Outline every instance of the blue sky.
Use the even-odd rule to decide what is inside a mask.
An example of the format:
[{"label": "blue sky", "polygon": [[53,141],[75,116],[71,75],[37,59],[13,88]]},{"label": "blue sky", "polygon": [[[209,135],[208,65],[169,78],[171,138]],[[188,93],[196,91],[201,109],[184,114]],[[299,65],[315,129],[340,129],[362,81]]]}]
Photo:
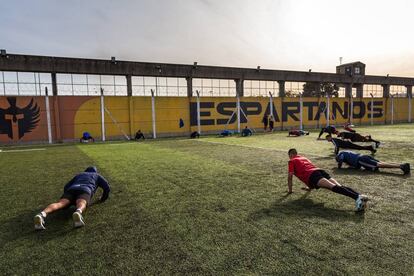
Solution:
[{"label": "blue sky", "polygon": [[255,67],[259,65],[263,68],[319,71],[333,73],[341,55],[345,63],[358,60],[367,63],[367,74],[414,76],[414,1],[378,1],[278,0],[273,1],[263,0],[146,0],[138,1],[120,0],[56,1],[48,0],[26,1],[15,0],[6,1],[2,0],[0,8],[0,47],[12,53],[94,58],[109,58],[115,55],[118,59],[172,63],[192,63],[196,60],[199,64],[244,67]]}]

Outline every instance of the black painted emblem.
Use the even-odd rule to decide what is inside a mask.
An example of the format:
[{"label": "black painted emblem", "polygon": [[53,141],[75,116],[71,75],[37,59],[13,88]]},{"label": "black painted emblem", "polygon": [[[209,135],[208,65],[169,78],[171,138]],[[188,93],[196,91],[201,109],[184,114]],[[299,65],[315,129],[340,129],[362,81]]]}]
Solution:
[{"label": "black painted emblem", "polygon": [[10,106],[6,109],[0,108],[0,134],[7,134],[10,139],[15,139],[17,136],[19,140],[27,133],[31,132],[37,126],[40,119],[40,109],[38,105],[34,103],[34,99],[32,98],[29,104],[25,107],[21,108],[17,106],[17,101],[16,97],[8,97],[7,100]]}]

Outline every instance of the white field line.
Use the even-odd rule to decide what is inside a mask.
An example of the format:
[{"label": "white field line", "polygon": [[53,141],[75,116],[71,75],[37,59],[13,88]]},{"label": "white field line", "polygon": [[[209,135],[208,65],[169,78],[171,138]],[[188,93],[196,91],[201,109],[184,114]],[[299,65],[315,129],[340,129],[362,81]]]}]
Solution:
[{"label": "white field line", "polygon": [[[255,149],[261,149],[268,150],[272,151],[283,152],[287,154],[287,150],[285,149],[269,148],[257,146],[244,145],[238,144],[231,144],[218,142],[212,141],[203,141],[202,139],[198,139],[196,140],[194,139],[190,141],[195,141],[207,143],[217,144],[229,146],[234,146],[250,148]],[[327,157],[327,156],[315,154],[308,154],[306,155],[310,155],[325,158],[323,157]]]},{"label": "white field line", "polygon": [[42,151],[47,149],[45,148],[34,148],[32,149],[13,150],[0,150],[0,152],[4,153],[13,152],[21,152],[36,151]]}]

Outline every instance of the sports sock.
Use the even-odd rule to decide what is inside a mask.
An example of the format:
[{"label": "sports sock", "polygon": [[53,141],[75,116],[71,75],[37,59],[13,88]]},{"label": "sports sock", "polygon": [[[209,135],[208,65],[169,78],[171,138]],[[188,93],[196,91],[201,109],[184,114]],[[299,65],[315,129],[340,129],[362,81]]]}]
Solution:
[{"label": "sports sock", "polygon": [[351,192],[356,194],[358,195],[360,194],[351,188],[346,186],[341,186],[344,188],[350,191]]},{"label": "sports sock", "polygon": [[43,211],[39,213],[41,214],[40,215],[44,218],[46,218],[47,214]]},{"label": "sports sock", "polygon": [[76,209],[76,212],[80,212],[78,213],[82,214],[82,210],[80,209]]},{"label": "sports sock", "polygon": [[333,192],[337,193],[353,198],[355,201],[358,198],[359,194],[353,190],[345,186],[343,186],[335,185],[332,189]]}]

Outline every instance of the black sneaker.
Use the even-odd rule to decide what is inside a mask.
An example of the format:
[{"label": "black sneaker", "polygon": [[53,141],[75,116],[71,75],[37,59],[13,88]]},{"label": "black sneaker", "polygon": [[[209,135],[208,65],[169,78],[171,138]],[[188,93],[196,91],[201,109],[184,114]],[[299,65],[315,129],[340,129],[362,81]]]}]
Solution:
[{"label": "black sneaker", "polygon": [[409,174],[410,172],[410,165],[409,163],[405,163],[401,165],[401,168],[404,173],[405,174]]},{"label": "black sneaker", "polygon": [[375,154],[377,150],[372,146],[371,147],[371,153],[374,154]]},{"label": "black sneaker", "polygon": [[380,142],[376,142],[375,144],[376,148],[379,148]]}]

